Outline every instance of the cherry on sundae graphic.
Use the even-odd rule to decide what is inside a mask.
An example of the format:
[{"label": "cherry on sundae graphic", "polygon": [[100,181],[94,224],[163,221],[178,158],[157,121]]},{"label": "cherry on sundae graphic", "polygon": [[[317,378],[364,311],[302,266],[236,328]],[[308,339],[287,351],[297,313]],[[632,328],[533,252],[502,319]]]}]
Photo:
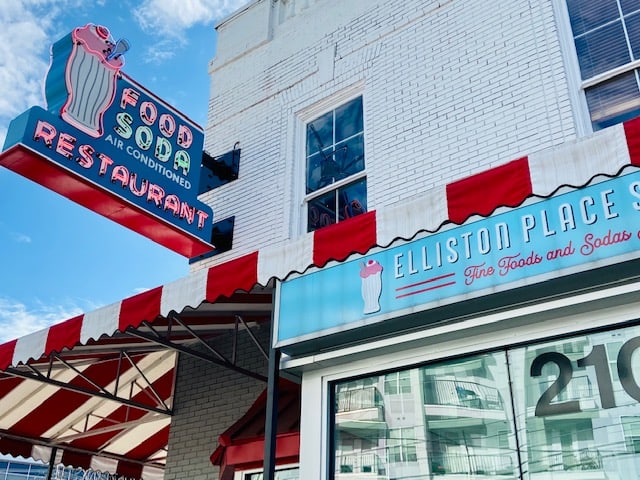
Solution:
[{"label": "cherry on sundae graphic", "polygon": [[[51,54],[51,67],[47,75],[45,91],[49,110],[60,108],[59,112],[62,119],[92,137],[97,138],[103,136],[103,115],[113,102],[116,92],[118,75],[124,64],[123,54],[129,49],[129,44],[124,38],[114,42],[107,27],[88,24],[83,27],[75,28],[70,35],[55,44]],[[65,85],[65,92],[61,91],[60,85]]]},{"label": "cherry on sundae graphic", "polygon": [[365,262],[361,262],[360,276],[361,280],[361,292],[364,303],[363,314],[371,314],[379,311],[381,307],[379,301],[381,293],[382,287],[381,273],[383,269],[382,265],[376,261],[371,259]]}]

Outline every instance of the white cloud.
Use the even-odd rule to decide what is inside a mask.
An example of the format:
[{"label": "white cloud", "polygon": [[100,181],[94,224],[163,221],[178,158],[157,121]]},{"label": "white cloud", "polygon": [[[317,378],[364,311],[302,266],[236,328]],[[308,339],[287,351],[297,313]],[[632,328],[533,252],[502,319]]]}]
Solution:
[{"label": "white cloud", "polygon": [[0,344],[48,327],[57,322],[68,319],[81,314],[83,310],[79,307],[70,303],[66,305],[56,305],[52,306],[39,303],[32,307],[28,307],[22,303],[6,297],[0,297],[0,324],[2,327],[0,330]]},{"label": "white cloud", "polygon": [[10,234],[12,239],[16,242],[19,243],[31,243],[32,241],[31,237],[25,234],[24,234],[17,232],[11,232]]},{"label": "white cloud", "polygon": [[33,105],[43,105],[42,83],[48,68],[48,54],[51,36],[57,34],[56,22],[62,12],[81,4],[80,0],[13,0],[0,2],[0,74],[0,146],[3,145],[9,121],[17,115]]},{"label": "white cloud", "polygon": [[143,0],[133,13],[135,19],[144,31],[155,36],[159,39],[156,44],[148,49],[147,56],[149,62],[156,63],[169,59],[174,55],[177,48],[183,47],[186,43],[185,31],[193,26],[211,24],[212,29],[214,21],[223,17],[247,4],[250,0]]},{"label": "white cloud", "polygon": [[144,0],[134,11],[134,16],[143,30],[156,32],[162,35],[168,35],[179,39],[185,30],[197,24],[205,24],[212,23],[215,19],[219,19],[248,3],[248,0]]}]

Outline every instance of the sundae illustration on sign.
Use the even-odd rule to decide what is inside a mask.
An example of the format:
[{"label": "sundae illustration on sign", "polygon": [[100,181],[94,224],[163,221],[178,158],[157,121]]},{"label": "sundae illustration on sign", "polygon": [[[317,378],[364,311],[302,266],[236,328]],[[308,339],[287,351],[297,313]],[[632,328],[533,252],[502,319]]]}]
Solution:
[{"label": "sundae illustration on sign", "polygon": [[74,29],[52,45],[50,67],[44,83],[45,108],[33,106],[11,121],[0,157],[1,165],[86,207],[190,259],[213,251],[213,212],[211,207],[198,199],[204,139],[203,128],[124,73],[124,54],[129,51],[129,43],[123,39],[115,41],[106,27],[90,23]]},{"label": "sundae illustration on sign", "polygon": [[381,273],[383,269],[381,264],[373,259],[369,259],[368,261],[361,263],[360,275],[361,281],[361,292],[364,303],[363,314],[371,314],[379,311],[381,307],[379,301],[382,289],[382,284]]},{"label": "sundae illustration on sign", "polygon": [[[103,115],[113,102],[116,94],[117,76],[124,64],[123,54],[130,48],[125,38],[114,42],[107,27],[89,24],[83,27],[75,28],[71,34],[71,42],[58,42],[53,45],[51,55],[51,66],[45,82],[45,94],[49,110],[59,110],[63,120],[96,139],[103,135]],[[66,87],[64,91],[60,88],[63,84]]]}]

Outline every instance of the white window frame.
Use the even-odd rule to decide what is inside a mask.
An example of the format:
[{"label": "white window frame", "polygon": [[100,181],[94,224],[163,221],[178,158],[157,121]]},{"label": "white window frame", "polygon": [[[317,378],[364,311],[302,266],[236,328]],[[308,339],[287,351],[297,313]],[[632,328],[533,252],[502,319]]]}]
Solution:
[{"label": "white window frame", "polygon": [[574,122],[576,126],[576,132],[579,137],[583,137],[594,132],[593,131],[585,93],[585,88],[589,85],[583,85],[579,65],[577,52],[575,47],[568,9],[566,4],[566,0],[553,0],[552,3],[557,21],[558,33],[560,43],[560,47],[566,71],[569,90],[569,97],[574,115]]},{"label": "white window frame", "polygon": [[308,217],[307,207],[309,199],[316,197],[367,176],[367,139],[366,132],[364,137],[365,167],[362,171],[333,183],[315,191],[311,194],[306,195],[306,140],[307,124],[324,114],[337,108],[361,95],[363,103],[363,131],[366,131],[366,96],[364,90],[364,82],[359,82],[323,99],[296,113],[296,129],[295,142],[296,146],[295,155],[298,167],[297,171],[298,185],[298,216],[299,234],[306,234]]}]

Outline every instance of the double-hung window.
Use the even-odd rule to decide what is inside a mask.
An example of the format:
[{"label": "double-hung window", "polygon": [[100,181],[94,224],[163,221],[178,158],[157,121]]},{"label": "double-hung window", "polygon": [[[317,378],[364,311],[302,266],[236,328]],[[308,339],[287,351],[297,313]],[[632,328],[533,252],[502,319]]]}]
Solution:
[{"label": "double-hung window", "polygon": [[582,84],[585,94],[593,129],[598,130],[640,115],[640,0],[566,0],[580,69]]},{"label": "double-hung window", "polygon": [[349,101],[336,108],[317,117],[306,125],[306,192],[305,201],[307,213],[307,231],[313,231],[319,228],[336,223],[365,212],[367,208],[366,195],[363,108],[362,96]]}]

